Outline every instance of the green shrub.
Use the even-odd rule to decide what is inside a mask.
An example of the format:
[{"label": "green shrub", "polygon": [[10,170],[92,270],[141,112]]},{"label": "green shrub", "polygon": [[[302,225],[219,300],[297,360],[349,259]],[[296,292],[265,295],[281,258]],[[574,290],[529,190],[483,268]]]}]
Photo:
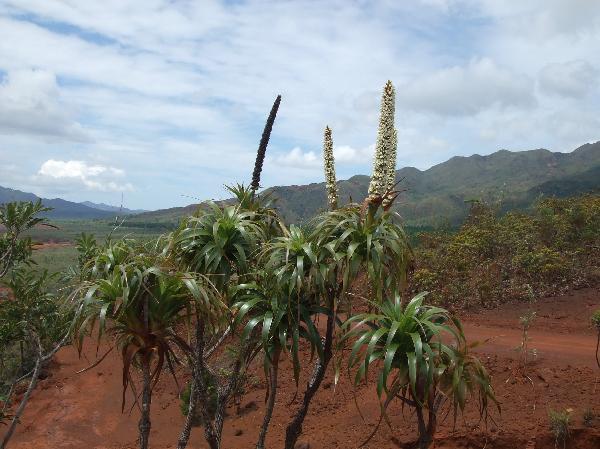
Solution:
[{"label": "green shrub", "polygon": [[595,418],[595,415],[591,408],[588,408],[584,410],[583,415],[583,422],[584,426],[589,427],[591,427],[593,422]]},{"label": "green shrub", "polygon": [[510,299],[531,300],[539,296],[559,293],[571,287],[593,285],[600,281],[600,195],[585,195],[580,197],[561,199],[547,199],[540,201],[530,213],[511,212],[499,217],[495,208],[482,202],[474,202],[469,215],[464,224],[454,232],[431,232],[418,234],[419,243],[415,251],[416,266],[411,280],[410,291],[414,293],[424,290],[430,291],[432,302],[461,307],[476,304],[491,306]]},{"label": "green shrub", "polygon": [[560,443],[564,449],[565,447],[570,435],[570,411],[568,410],[557,411],[553,410],[549,410],[548,414],[550,426],[550,430],[555,438],[555,442],[556,448]]}]

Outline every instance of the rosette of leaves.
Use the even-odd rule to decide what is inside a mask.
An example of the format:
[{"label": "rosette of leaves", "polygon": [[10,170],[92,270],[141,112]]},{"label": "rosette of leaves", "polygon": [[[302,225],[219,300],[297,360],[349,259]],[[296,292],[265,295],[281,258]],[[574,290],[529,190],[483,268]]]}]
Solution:
[{"label": "rosette of leaves", "polygon": [[[419,448],[428,449],[433,442],[437,426],[437,416],[445,402],[449,401],[455,417],[464,410],[469,394],[476,397],[482,418],[487,418],[487,411],[490,403],[498,404],[495,398],[489,375],[479,360],[470,354],[460,323],[444,309],[427,305],[423,302],[426,292],[413,297],[405,306],[398,297],[376,305],[376,312],[356,315],[347,320],[342,327],[346,331],[345,340],[354,341],[348,361],[348,371],[356,370],[354,377],[355,385],[367,380],[370,367],[377,370],[376,391],[381,400],[381,416],[378,424],[367,440],[371,439],[378,429],[382,419],[388,419],[386,411],[392,401],[397,400],[403,404],[415,409],[418,422]],[[454,345],[444,343],[445,339],[441,338],[444,334],[456,341]]]}]

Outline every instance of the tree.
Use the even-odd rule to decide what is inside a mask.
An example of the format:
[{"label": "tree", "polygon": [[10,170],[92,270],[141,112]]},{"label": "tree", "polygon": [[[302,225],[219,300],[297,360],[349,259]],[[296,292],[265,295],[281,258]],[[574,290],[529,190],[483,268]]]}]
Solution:
[{"label": "tree", "polygon": [[[252,274],[258,250],[273,230],[273,213],[261,205],[259,197],[250,195],[248,189],[238,185],[240,202],[234,205],[219,206],[215,204],[209,204],[183,223],[180,229],[170,236],[170,252],[180,269],[202,274],[214,285],[227,309],[231,306],[231,298],[236,286],[252,280]],[[199,407],[203,421],[205,438],[211,449],[220,448],[226,406],[239,382],[245,367],[252,355],[250,342],[240,340],[237,355],[226,379],[219,379],[215,369],[209,365],[208,358],[234,329],[230,315],[208,316],[203,313],[197,313],[195,319],[195,338],[190,367],[192,379],[188,414],[178,442],[178,449],[186,447],[190,436],[194,407]],[[209,389],[216,387],[216,408],[209,399]]]},{"label": "tree", "polygon": [[[6,447],[14,432],[24,410],[38,381],[41,371],[67,340],[71,315],[60,309],[57,298],[46,289],[49,277],[45,271],[40,274],[21,268],[12,271],[6,285],[11,289],[13,298],[0,302],[0,351],[9,353],[17,344],[20,348],[20,364],[15,372],[2,372],[2,378],[14,378],[6,394],[0,416],[13,418],[0,444],[0,449]],[[29,386],[12,416],[8,414],[12,401],[12,396],[16,386],[29,378]],[[30,352],[34,353],[31,357],[23,355]]]},{"label": "tree", "polygon": [[[134,368],[139,368],[142,374],[141,415],[139,422],[139,443],[141,449],[147,449],[151,424],[150,416],[152,390],[159,380],[165,366],[175,376],[174,366],[179,362],[175,349],[191,356],[192,350],[189,343],[177,334],[177,325],[188,323],[195,310],[208,310],[218,306],[218,300],[204,277],[175,271],[157,242],[154,248],[135,245],[126,240],[109,244],[95,259],[87,292],[78,302],[81,307],[75,334],[75,343],[81,353],[85,335],[93,331],[96,323],[98,324],[98,345],[105,333],[114,338],[114,343],[109,352],[116,346],[121,352],[123,367],[123,386],[122,409],[124,411],[126,390],[131,386],[134,404],[138,402],[133,375]],[[99,361],[103,360],[107,353]]]},{"label": "tree", "polygon": [[[347,340],[355,339],[348,361],[348,370],[355,369],[354,384],[366,381],[370,366],[375,364],[378,368],[376,391],[379,397],[384,399],[378,424],[368,438],[367,442],[374,436],[383,418],[389,421],[385,412],[392,401],[397,400],[415,409],[418,422],[418,444],[421,449],[428,449],[433,442],[437,426],[438,413],[446,401],[451,401],[450,408],[454,413],[455,421],[457,412],[464,410],[469,392],[477,397],[481,416],[486,418],[489,404],[494,403],[499,407],[494,395],[489,375],[479,360],[471,355],[459,321],[451,317],[446,310],[424,304],[425,293],[420,293],[404,306],[398,295],[377,305],[377,312],[360,314],[352,317],[343,324],[343,328],[348,331],[343,338]],[[455,345],[443,344],[442,333],[455,338]]]}]

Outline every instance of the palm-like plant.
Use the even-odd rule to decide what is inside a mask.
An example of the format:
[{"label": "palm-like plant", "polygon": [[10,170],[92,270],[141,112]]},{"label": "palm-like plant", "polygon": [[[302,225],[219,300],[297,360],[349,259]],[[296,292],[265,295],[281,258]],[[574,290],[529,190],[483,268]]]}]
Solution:
[{"label": "palm-like plant", "polygon": [[[188,219],[179,230],[172,235],[170,249],[179,263],[184,269],[206,275],[225,299],[226,305],[231,306],[232,286],[247,282],[255,269],[256,259],[269,235],[273,233],[272,221],[277,218],[271,210],[260,205],[260,199],[250,197],[246,189],[240,188],[237,197],[241,200],[238,204],[221,206],[210,204],[196,216]],[[197,316],[196,321],[196,338],[191,369],[193,376],[190,396],[188,417],[194,416],[194,407],[199,406],[203,415],[206,439],[211,448],[219,448],[220,444],[226,404],[235,386],[250,355],[248,342],[240,341],[241,346],[231,371],[231,375],[223,382],[219,383],[214,372],[208,365],[206,359],[223,340],[232,328],[229,322],[209,326]],[[209,413],[205,399],[208,384],[217,386],[216,411]],[[186,447],[191,430],[191,419],[187,419],[180,437],[178,448]],[[216,343],[209,345],[212,334],[221,336],[212,339]]]},{"label": "palm-like plant", "polygon": [[194,309],[202,310],[203,314],[218,313],[221,305],[212,293],[211,288],[203,278],[184,273],[172,272],[159,255],[142,247],[135,247],[123,241],[108,246],[96,259],[93,270],[94,277],[85,296],[80,300],[81,308],[75,335],[77,347],[81,353],[84,336],[98,324],[98,340],[107,333],[113,336],[117,347],[121,350],[123,362],[123,395],[122,408],[124,408],[126,391],[130,385],[134,395],[134,405],[139,399],[134,387],[132,372],[133,367],[141,368],[143,387],[139,428],[141,449],[147,448],[150,428],[150,408],[152,389],[159,379],[165,363],[174,376],[174,366],[178,361],[174,349],[178,348],[188,355],[191,351],[189,344],[176,333],[175,327],[181,323],[188,323]]},{"label": "palm-like plant", "polygon": [[[394,300],[377,304],[377,313],[367,313],[353,316],[341,326],[346,330],[345,340],[356,338],[348,362],[348,370],[357,369],[354,378],[355,385],[367,379],[369,369],[372,364],[378,365],[377,393],[380,398],[385,398],[381,407],[381,417],[377,426],[366,441],[373,437],[386,413],[387,408],[394,398],[415,409],[418,421],[419,448],[426,449],[432,444],[436,429],[438,412],[446,400],[450,398],[455,415],[463,410],[469,393],[478,396],[481,417],[487,417],[488,405],[492,402],[498,405],[493,392],[489,375],[478,359],[469,353],[459,320],[454,319],[443,308],[428,306],[423,303],[425,292],[416,296],[404,306],[397,295]],[[456,340],[455,346],[443,343],[443,334]],[[426,420],[425,410],[429,412]]]},{"label": "palm-like plant", "polygon": [[222,291],[233,274],[240,274],[247,273],[249,268],[249,258],[256,249],[263,233],[263,229],[256,219],[256,213],[242,208],[239,204],[222,207],[212,204],[208,204],[209,210],[205,212],[200,212],[199,216],[190,217],[173,237],[174,248],[183,265],[192,271],[209,275],[214,284]]},{"label": "palm-like plant", "polygon": [[386,289],[390,289],[393,294],[398,291],[405,279],[407,270],[412,258],[412,253],[405,233],[402,227],[398,224],[399,218],[396,213],[385,211],[381,208],[377,208],[373,214],[365,214],[358,205],[349,205],[347,207],[326,213],[317,219],[314,232],[317,245],[328,250],[332,259],[341,264],[341,271],[344,292],[348,289],[352,282],[363,269],[367,274],[377,299],[381,300]]},{"label": "palm-like plant", "polygon": [[270,271],[263,271],[257,275],[255,282],[237,285],[233,294],[236,327],[243,324],[241,340],[250,342],[250,352],[254,354],[262,352],[265,377],[269,383],[266,398],[267,406],[263,422],[256,445],[257,449],[264,448],[266,435],[274,407],[277,391],[277,380],[280,357],[282,353],[290,353],[293,366],[294,379],[298,385],[300,370],[299,345],[301,339],[309,342],[313,351],[322,354],[323,349],[320,335],[313,322],[314,316],[323,310],[313,303],[305,301],[305,297],[297,294],[295,288],[290,292],[287,288],[281,288],[282,285]]}]

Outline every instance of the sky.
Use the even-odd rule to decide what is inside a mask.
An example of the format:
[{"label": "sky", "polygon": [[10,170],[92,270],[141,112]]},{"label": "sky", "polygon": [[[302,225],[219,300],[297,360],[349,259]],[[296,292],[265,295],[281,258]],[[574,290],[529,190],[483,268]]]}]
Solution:
[{"label": "sky", "polygon": [[283,95],[262,175],[262,186],[301,184],[323,181],[322,141],[325,125],[332,127],[338,179],[371,172],[381,90],[388,79],[396,86],[396,126],[398,130],[398,167],[413,166],[423,170],[457,155],[488,154],[500,149],[521,150],[540,148],[568,152],[583,144],[600,140],[600,0],[356,0],[250,0],[101,0],[0,0],[0,185],[36,193],[41,197],[110,203],[131,208],[157,209],[228,197],[224,185],[250,181],[255,155],[266,117],[277,94]]}]

